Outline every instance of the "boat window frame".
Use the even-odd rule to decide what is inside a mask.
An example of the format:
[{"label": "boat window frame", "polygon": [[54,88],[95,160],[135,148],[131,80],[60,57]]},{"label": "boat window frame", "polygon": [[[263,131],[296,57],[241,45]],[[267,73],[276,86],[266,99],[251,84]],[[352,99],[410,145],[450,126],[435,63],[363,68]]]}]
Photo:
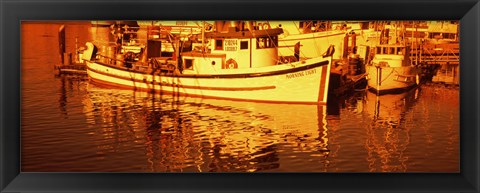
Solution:
[{"label": "boat window frame", "polygon": [[299,27],[300,29],[303,28],[305,22],[304,21],[300,21],[299,23]]},{"label": "boat window frame", "polygon": [[392,55],[396,54],[396,47],[391,47],[388,49],[389,53],[387,54],[392,54]]},{"label": "boat window frame", "polygon": [[406,53],[405,51],[405,47],[399,47],[396,52],[397,55],[402,55]]},{"label": "boat window frame", "polygon": [[445,34],[441,36],[445,39],[455,39],[456,38],[456,34],[454,33],[443,33]]},{"label": "boat window frame", "polygon": [[[194,60],[196,59],[190,58],[192,59],[188,58],[185,58],[183,64],[184,62],[184,70],[194,70]],[[190,67],[187,66],[189,62],[191,62]]]},{"label": "boat window frame", "polygon": [[224,48],[224,44],[223,46],[224,42],[223,39],[215,39],[215,50],[223,50]]},{"label": "boat window frame", "polygon": [[[264,37],[257,37],[256,40],[256,49],[260,49],[275,48],[277,46],[278,42],[278,37],[276,36],[268,36]],[[262,45],[264,46],[261,46]]]},{"label": "boat window frame", "polygon": [[240,50],[250,49],[249,48],[249,41],[248,40],[242,41],[244,40],[240,41]]}]

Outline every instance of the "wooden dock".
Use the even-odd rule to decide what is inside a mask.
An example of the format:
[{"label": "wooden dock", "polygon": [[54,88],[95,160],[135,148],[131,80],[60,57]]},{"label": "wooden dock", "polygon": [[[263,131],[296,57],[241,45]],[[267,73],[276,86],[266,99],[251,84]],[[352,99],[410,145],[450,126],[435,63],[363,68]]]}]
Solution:
[{"label": "wooden dock", "polygon": [[[329,92],[334,96],[339,96],[344,95],[357,89],[365,89],[367,85],[365,69],[352,69],[352,65],[345,61],[341,61],[342,65],[336,65],[332,66],[330,74],[330,87]],[[361,65],[365,65],[362,60]]]},{"label": "wooden dock", "polygon": [[452,43],[432,44],[424,44],[416,48],[411,48],[411,54],[410,58],[413,63],[417,63],[423,65],[424,71],[424,76],[426,76],[428,81],[449,84],[459,84],[459,66],[460,60],[459,51],[460,51],[458,42],[450,42]]},{"label": "wooden dock", "polygon": [[459,65],[444,65],[442,69],[441,67],[432,78],[431,82],[436,82],[446,84],[453,84],[458,85],[460,80],[459,75],[459,70],[460,72]]},{"label": "wooden dock", "polygon": [[81,75],[85,76],[87,75],[86,71],[86,67],[85,64],[81,63],[73,63],[75,64],[65,65],[55,65],[55,73],[57,76],[64,75]]},{"label": "wooden dock", "polygon": [[412,48],[410,57],[411,61],[419,63],[432,64],[438,64],[442,65],[446,64],[453,65],[458,65],[460,60],[459,53],[459,43],[457,42],[455,43],[431,44],[424,44],[417,48]]}]

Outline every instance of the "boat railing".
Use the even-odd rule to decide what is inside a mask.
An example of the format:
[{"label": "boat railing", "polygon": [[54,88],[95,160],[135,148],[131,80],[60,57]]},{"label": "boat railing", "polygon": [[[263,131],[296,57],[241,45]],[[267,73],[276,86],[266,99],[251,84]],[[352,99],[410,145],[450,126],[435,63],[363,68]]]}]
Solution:
[{"label": "boat railing", "polygon": [[99,61],[105,64],[114,65],[119,65],[125,62],[122,56],[122,58],[114,58],[100,54],[96,54],[97,60],[98,61]]},{"label": "boat railing", "polygon": [[431,64],[458,64],[460,59],[459,54],[459,48],[458,44],[437,44],[435,45],[424,45],[417,49],[419,51],[415,50],[411,56],[414,54],[418,54],[419,55],[418,59],[420,63]]},{"label": "boat railing", "polygon": [[173,61],[169,62],[169,61],[166,57],[152,58],[151,58],[150,62],[148,62],[126,61],[123,57],[115,58],[114,58],[100,54],[97,54],[97,61],[98,61],[106,65],[111,66],[134,69],[133,70],[146,72],[150,69],[157,68],[161,70],[159,71],[172,71],[171,68],[171,64],[172,66],[175,62]]}]

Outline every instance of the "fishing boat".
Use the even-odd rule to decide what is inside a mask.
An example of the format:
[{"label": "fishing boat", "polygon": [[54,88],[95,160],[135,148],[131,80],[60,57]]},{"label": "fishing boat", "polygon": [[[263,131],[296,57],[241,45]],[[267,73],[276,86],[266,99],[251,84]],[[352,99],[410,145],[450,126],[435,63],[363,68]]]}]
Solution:
[{"label": "fishing boat", "polygon": [[[148,40],[145,47],[140,48],[138,53],[130,52],[120,48],[115,49],[117,53],[106,56],[98,53],[98,46],[88,43],[83,55],[86,62],[88,78],[94,83],[108,85],[114,88],[123,88],[151,92],[207,98],[226,99],[245,101],[282,103],[304,103],[325,104],[327,99],[331,62],[331,57],[320,57],[303,59],[298,61],[281,64],[278,58],[278,36],[284,32],[281,28],[270,28],[260,23],[250,22],[217,22],[214,30],[209,32],[202,30],[201,37],[193,41],[167,33]],[[162,53],[162,46],[166,40],[171,44],[174,52]],[[165,41],[162,37],[168,37]]]},{"label": "fishing boat", "polygon": [[375,54],[371,62],[366,66],[368,85],[369,89],[374,91],[380,94],[387,93],[402,92],[412,88],[419,84],[421,70],[418,66],[410,64],[409,53],[409,47],[399,44],[385,44],[381,45],[377,45],[374,49]]}]

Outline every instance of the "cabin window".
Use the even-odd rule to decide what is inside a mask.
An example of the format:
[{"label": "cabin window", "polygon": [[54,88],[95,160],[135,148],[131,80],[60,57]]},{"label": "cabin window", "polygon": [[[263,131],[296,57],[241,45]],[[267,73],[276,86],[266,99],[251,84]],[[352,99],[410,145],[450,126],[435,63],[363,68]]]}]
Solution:
[{"label": "cabin window", "polygon": [[223,50],[223,40],[219,39],[220,40],[215,40],[215,50]]},{"label": "cabin window", "polygon": [[430,39],[437,39],[442,38],[441,33],[439,33],[433,32],[435,33],[430,33],[429,36]]},{"label": "cabin window", "polygon": [[240,45],[240,49],[248,49],[248,41],[241,41]]},{"label": "cabin window", "polygon": [[389,48],[389,53],[387,54],[395,54],[396,53],[395,48]]},{"label": "cabin window", "polygon": [[257,38],[257,49],[268,48],[272,48],[277,46],[278,40],[277,36],[272,36],[274,37],[267,37]]},{"label": "cabin window", "polygon": [[384,47],[382,49],[382,54],[387,54],[387,52],[388,48]]},{"label": "cabin window", "polygon": [[443,38],[450,39],[455,39],[455,34],[453,33],[444,33],[443,36]]},{"label": "cabin window", "polygon": [[272,38],[271,36],[271,40],[274,47],[276,47],[278,44],[278,37],[277,36],[273,36]]},{"label": "cabin window", "polygon": [[266,47],[265,43],[264,38],[257,38],[257,49],[265,48]]},{"label": "cabin window", "polygon": [[185,69],[192,70],[193,70],[193,61],[195,60],[191,59],[185,59],[184,63],[185,65]]}]

